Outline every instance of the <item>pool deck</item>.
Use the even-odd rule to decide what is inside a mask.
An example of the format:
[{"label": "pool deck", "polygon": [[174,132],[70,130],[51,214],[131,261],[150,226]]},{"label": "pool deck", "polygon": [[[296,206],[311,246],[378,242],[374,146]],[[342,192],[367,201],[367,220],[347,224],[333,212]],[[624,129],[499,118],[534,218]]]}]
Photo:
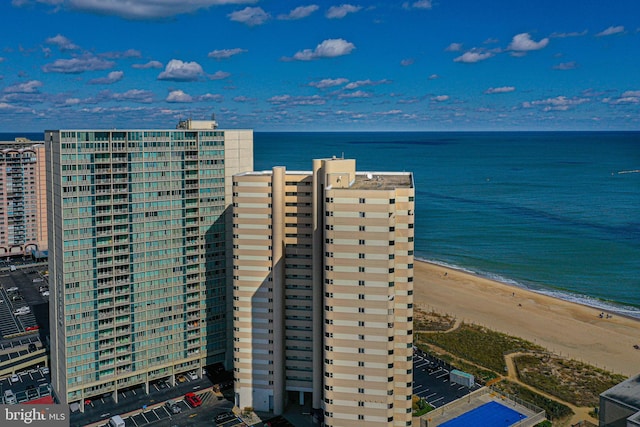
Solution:
[{"label": "pool deck", "polygon": [[521,427],[532,427],[544,420],[545,413],[533,410],[503,396],[490,389],[485,387],[470,394],[449,404],[436,409],[424,415],[420,419],[420,424],[414,424],[414,426],[427,427],[436,427],[446,422],[456,418],[485,404],[491,402],[496,402],[517,412],[526,417],[510,425]]}]

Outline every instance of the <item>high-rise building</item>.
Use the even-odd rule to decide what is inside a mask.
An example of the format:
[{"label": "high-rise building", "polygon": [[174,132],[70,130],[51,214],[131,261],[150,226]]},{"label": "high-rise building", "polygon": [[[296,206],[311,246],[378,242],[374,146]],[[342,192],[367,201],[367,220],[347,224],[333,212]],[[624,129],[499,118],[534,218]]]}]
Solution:
[{"label": "high-rise building", "polygon": [[46,251],[47,245],[46,185],[44,145],[40,143],[34,143],[21,137],[12,142],[0,142],[0,256],[32,255],[39,251]]},{"label": "high-rise building", "polygon": [[169,130],[64,130],[45,131],[48,188],[49,242],[51,374],[53,387],[61,403],[78,403],[82,409],[85,400],[110,392],[117,403],[119,390],[142,385],[148,391],[151,383],[160,380],[174,381],[178,375],[194,370],[199,377],[205,365],[229,361],[231,323],[228,319],[232,306],[227,294],[227,270],[231,268],[231,252],[226,250],[232,220],[226,213],[231,201],[231,175],[253,169],[253,133],[249,130],[218,130],[215,121],[189,121]]},{"label": "high-rise building", "polygon": [[323,418],[326,426],[411,426],[413,309],[414,186],[412,173],[375,172],[357,173],[354,159],[314,159],[312,172],[289,172],[283,167],[274,167],[271,171],[242,173],[233,177],[233,304],[235,397],[237,406],[282,413],[287,403],[304,404],[310,399],[314,413]]}]

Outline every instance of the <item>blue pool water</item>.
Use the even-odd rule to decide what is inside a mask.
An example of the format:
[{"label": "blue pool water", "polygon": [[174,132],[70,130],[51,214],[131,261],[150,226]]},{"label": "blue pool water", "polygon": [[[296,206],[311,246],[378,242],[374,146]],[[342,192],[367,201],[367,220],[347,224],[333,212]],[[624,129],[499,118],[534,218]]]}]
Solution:
[{"label": "blue pool water", "polygon": [[440,425],[440,427],[507,427],[527,417],[518,412],[496,402],[490,402],[483,405]]}]

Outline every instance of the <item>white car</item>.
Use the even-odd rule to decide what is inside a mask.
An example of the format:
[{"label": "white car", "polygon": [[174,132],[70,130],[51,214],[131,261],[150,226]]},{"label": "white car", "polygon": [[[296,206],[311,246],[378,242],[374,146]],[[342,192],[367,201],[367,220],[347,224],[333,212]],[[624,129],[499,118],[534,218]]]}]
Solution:
[{"label": "white car", "polygon": [[45,291],[43,291],[42,294],[43,297],[51,295],[49,294],[51,293],[47,290]]},{"label": "white car", "polygon": [[40,372],[44,375],[49,374],[50,371],[48,367],[45,366],[40,368]]},{"label": "white car", "polygon": [[197,380],[198,378],[197,373],[195,371],[191,371],[186,375],[188,376],[190,380]]},{"label": "white car", "polygon": [[17,309],[14,311],[14,315],[25,315],[31,313],[31,312],[30,308],[25,306],[26,307],[21,307]]},{"label": "white car", "polygon": [[17,287],[12,287],[10,288],[9,289],[8,287],[7,292],[14,292],[19,290],[19,288]]},{"label": "white car", "polygon": [[39,283],[44,281],[44,279],[40,278],[35,278],[37,279],[33,279],[32,282],[35,283]]},{"label": "white car", "polygon": [[11,383],[15,383],[19,382],[19,376],[16,374],[12,374],[10,377],[10,381]]}]

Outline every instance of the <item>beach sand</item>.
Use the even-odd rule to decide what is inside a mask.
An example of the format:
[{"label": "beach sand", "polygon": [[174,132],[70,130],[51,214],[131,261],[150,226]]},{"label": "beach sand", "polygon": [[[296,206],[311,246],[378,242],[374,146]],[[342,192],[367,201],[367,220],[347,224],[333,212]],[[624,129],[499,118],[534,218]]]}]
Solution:
[{"label": "beach sand", "polygon": [[531,341],[561,356],[579,360],[613,372],[629,376],[640,372],[640,350],[634,349],[633,344],[640,344],[640,320],[614,315],[610,318],[599,318],[601,310],[554,298],[480,277],[450,268],[429,263],[416,261],[414,265],[414,300],[416,307],[429,311],[452,315],[459,319]]}]

